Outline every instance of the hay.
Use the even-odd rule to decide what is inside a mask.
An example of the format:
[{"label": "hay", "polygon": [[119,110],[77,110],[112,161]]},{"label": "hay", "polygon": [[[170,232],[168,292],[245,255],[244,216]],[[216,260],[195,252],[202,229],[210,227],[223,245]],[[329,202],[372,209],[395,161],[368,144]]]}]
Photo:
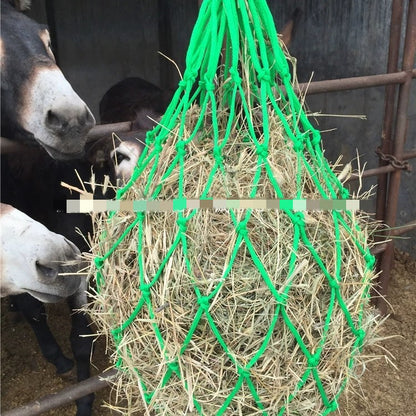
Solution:
[{"label": "hay", "polygon": [[[186,210],[170,212],[116,212],[95,218],[94,264],[97,288],[89,312],[111,346],[113,360],[121,374],[115,388],[120,401],[113,409],[123,414],[194,415],[325,415],[337,409],[337,400],[347,382],[356,376],[355,370],[363,357],[359,355],[366,342],[373,339],[377,323],[369,301],[369,292],[374,275],[372,268],[374,259],[369,252],[369,231],[367,219],[363,214],[345,211],[310,211],[242,209],[212,210]],[[293,92],[286,61],[274,43],[276,38],[266,17],[264,27],[257,22],[266,14],[255,15],[258,2],[249,1],[251,14],[227,14],[217,19],[225,3],[205,1],[195,28],[187,58],[190,66],[159,126],[147,136],[147,145],[131,181],[118,195],[126,200],[219,199],[269,199],[346,199],[348,195],[322,155],[318,133],[311,126]],[[225,53],[225,64],[211,65],[212,58],[220,61],[223,38],[209,33],[230,33],[243,25],[250,35],[242,33],[238,64]],[[266,61],[260,69],[254,55],[260,54],[246,21],[252,17],[262,51],[261,60]],[[219,32],[205,30],[210,18],[212,25],[219,25]],[[229,36],[225,50],[232,51],[235,37]],[[196,72],[202,80],[194,92]],[[258,33],[263,27],[270,31],[266,35]],[[204,55],[202,44],[212,55]]]},{"label": "hay", "polygon": [[[244,367],[256,356],[269,330],[273,328],[266,350],[251,368],[250,378],[261,399],[265,411],[275,415],[285,405],[287,414],[318,415],[323,409],[322,397],[316,382],[311,375],[293,399],[289,399],[308,369],[308,361],[294,335],[280,315],[275,322],[275,314],[279,304],[262,277],[244,240],[235,251],[238,235],[235,224],[246,216],[245,210],[235,210],[235,222],[227,210],[209,211],[200,210],[186,223],[187,265],[180,245],[168,255],[179,234],[178,212],[146,213],[142,227],[138,225],[121,242],[104,263],[101,273],[105,281],[91,308],[93,318],[112,346],[114,360],[125,371],[117,384],[122,396],[128,398],[128,414],[145,409],[163,415],[194,414],[196,399],[205,415],[216,414],[233,390],[239,378],[236,361]],[[326,314],[335,294],[307,246],[300,244],[296,253],[296,265],[291,273],[289,263],[293,254],[294,224],[285,212],[273,210],[253,210],[247,225],[248,236],[257,256],[279,294],[287,292],[287,303],[283,310],[312,355],[322,346],[317,372],[329,402],[336,398],[346,379],[354,376],[349,367],[351,357],[357,353],[357,337],[336,300],[331,317]],[[356,327],[367,331],[374,323],[373,310],[365,303],[362,317],[362,309],[373,273],[367,270],[364,258],[354,240],[360,241],[365,251],[368,235],[361,217],[344,213],[342,217],[348,227],[340,229],[339,239],[342,252],[340,294]],[[208,196],[215,198],[248,198],[258,158],[252,144],[244,140],[246,132],[234,122],[233,140],[224,147],[225,175],[216,175]],[[270,164],[286,199],[296,198],[297,155],[285,140],[280,120],[270,111]],[[184,169],[184,198],[200,198],[213,166],[211,137],[209,128],[189,143]],[[334,220],[332,212],[305,212],[306,233],[330,275],[337,274]],[[157,169],[154,173],[149,194],[161,184],[160,200],[178,198],[178,172],[174,169],[166,179],[162,180],[176,153],[177,133],[174,129],[163,147]],[[102,257],[137,218],[134,213],[118,212],[110,219],[97,219],[95,254]],[[196,315],[201,312],[195,288],[205,297],[219,287],[209,306],[209,313],[229,351],[228,355],[210,327],[208,316],[203,315],[186,349],[182,349]],[[247,384],[243,383],[225,413],[235,415],[261,414]],[[160,277],[150,290],[151,303],[142,307],[136,317],[115,342],[113,329],[123,326],[143,299],[140,287],[141,279],[149,285],[160,272]],[[150,164],[124,198],[130,200],[142,199],[144,186],[151,174]],[[304,169],[301,186],[303,198],[320,199],[310,173]],[[279,198],[264,172],[258,188],[257,198]],[[199,116],[199,109],[195,104],[189,112],[184,138],[188,138]],[[180,378],[174,375],[166,386],[161,387],[170,363],[178,362]],[[323,347],[325,319],[331,319]],[[146,404],[147,392],[155,392]],[[138,258],[139,238],[143,246]],[[226,270],[232,258],[232,270]]]}]

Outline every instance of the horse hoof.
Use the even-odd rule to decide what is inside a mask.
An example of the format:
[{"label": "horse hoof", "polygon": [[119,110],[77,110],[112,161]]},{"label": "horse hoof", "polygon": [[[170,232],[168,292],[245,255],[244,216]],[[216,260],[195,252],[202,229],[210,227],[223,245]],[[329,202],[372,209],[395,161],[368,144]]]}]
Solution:
[{"label": "horse hoof", "polygon": [[64,373],[57,373],[57,376],[58,374],[60,378],[66,382],[72,383],[76,383],[77,382],[77,378],[75,368],[73,368],[68,371]]},{"label": "horse hoof", "polygon": [[57,374],[62,378],[66,378],[66,374],[71,373],[74,368],[74,364],[73,360],[70,359],[65,357],[61,357],[58,362],[55,363],[56,369]]}]

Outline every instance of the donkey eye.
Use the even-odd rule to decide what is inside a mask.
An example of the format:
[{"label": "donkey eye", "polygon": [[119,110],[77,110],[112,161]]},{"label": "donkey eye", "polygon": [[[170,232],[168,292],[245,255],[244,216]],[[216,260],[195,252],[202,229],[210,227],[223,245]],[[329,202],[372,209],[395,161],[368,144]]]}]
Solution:
[{"label": "donkey eye", "polygon": [[116,150],[113,156],[115,163],[119,165],[122,161],[126,160],[129,161],[130,159],[127,155],[121,152]]}]

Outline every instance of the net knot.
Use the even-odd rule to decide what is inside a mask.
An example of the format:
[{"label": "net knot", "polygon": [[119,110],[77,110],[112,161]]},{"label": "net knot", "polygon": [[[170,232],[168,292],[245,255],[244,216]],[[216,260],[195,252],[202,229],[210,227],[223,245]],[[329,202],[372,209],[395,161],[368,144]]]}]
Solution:
[{"label": "net knot", "polygon": [[187,219],[183,217],[179,218],[178,217],[177,221],[176,221],[179,227],[179,229],[182,233],[186,232],[187,226]]},{"label": "net knot", "polygon": [[305,146],[303,138],[296,138],[298,139],[294,142],[293,149],[296,153],[301,153],[303,150]]},{"label": "net knot", "polygon": [[246,228],[246,224],[244,223],[239,223],[236,228],[236,232],[244,238],[244,237],[248,235],[248,232]]},{"label": "net knot", "polygon": [[181,89],[185,89],[187,85],[187,81],[184,79],[183,79],[179,81],[178,85]]},{"label": "net knot", "polygon": [[95,265],[97,269],[101,269],[102,268],[104,263],[104,259],[100,257],[99,259],[97,256],[94,260]]},{"label": "net knot", "polygon": [[222,155],[221,148],[218,146],[214,146],[213,151],[213,155],[215,159],[217,162],[221,160],[222,159]]},{"label": "net knot", "polygon": [[356,331],[356,335],[358,343],[358,346],[361,347],[363,345],[364,339],[366,335],[365,331],[362,329],[358,329],[360,330]]},{"label": "net knot", "polygon": [[209,303],[209,299],[206,297],[201,297],[198,299],[198,303],[201,308],[204,312],[208,311],[210,305]]},{"label": "net knot", "polygon": [[145,213],[144,211],[140,211],[138,212],[137,213],[137,218],[142,221],[145,217]]},{"label": "net knot", "polygon": [[319,355],[315,354],[308,359],[308,366],[311,368],[316,368],[319,363]]},{"label": "net knot", "polygon": [[343,187],[341,190],[340,195],[341,193],[341,198],[343,199],[347,199],[349,197],[349,193],[348,189],[347,189]]},{"label": "net knot", "polygon": [[183,89],[185,89],[188,85],[191,86],[195,81],[197,74],[197,72],[195,71],[190,70],[185,73],[183,78],[180,82],[179,80],[179,86]]},{"label": "net knot", "polygon": [[375,258],[372,254],[368,253],[366,253],[364,257],[365,260],[369,268],[372,269],[374,267],[375,263]]},{"label": "net knot", "polygon": [[238,374],[245,379],[248,379],[250,376],[250,370],[246,368],[241,367],[239,368],[238,369]]},{"label": "net knot", "polygon": [[271,79],[270,72],[270,70],[266,68],[262,68],[258,73],[258,77],[260,81],[263,81],[267,83],[270,83]]},{"label": "net knot", "polygon": [[304,214],[301,212],[296,212],[292,220],[293,224],[296,225],[300,226],[300,227],[304,226]]},{"label": "net knot", "polygon": [[214,91],[215,87],[215,86],[211,79],[209,79],[207,75],[205,75],[203,81],[200,81],[199,84],[202,88],[204,88],[206,92]]},{"label": "net knot", "polygon": [[161,145],[160,141],[156,141],[158,142],[155,142],[154,148],[157,153],[159,154],[161,152],[162,148],[162,143]]},{"label": "net knot", "polygon": [[302,133],[298,133],[300,134],[295,137],[293,148],[296,152],[302,152],[305,146],[306,139],[309,137],[309,133],[308,132],[304,132]]},{"label": "net knot", "polygon": [[265,159],[268,157],[268,149],[267,145],[263,144],[257,147],[257,152],[256,150],[257,155]]},{"label": "net knot", "polygon": [[151,145],[155,140],[155,132],[154,134],[153,130],[151,130],[146,133],[146,145]]},{"label": "net knot", "polygon": [[321,137],[319,132],[320,131],[314,130],[312,132],[312,138],[311,142],[313,146],[315,146],[319,144],[321,140]]},{"label": "net knot", "polygon": [[231,78],[235,84],[235,85],[240,86],[242,82],[242,78],[240,77],[237,69],[235,68],[231,68],[229,71]]},{"label": "net knot", "polygon": [[335,279],[330,279],[329,282],[329,286],[333,289],[339,289],[339,282]]},{"label": "net knot", "polygon": [[177,143],[176,146],[175,145],[179,157],[184,157],[186,153],[185,146],[185,142],[183,141],[181,141]]},{"label": "net knot", "polygon": [[139,288],[141,291],[144,298],[149,298],[150,294],[150,286],[147,284],[141,284]]},{"label": "net knot", "polygon": [[177,374],[179,371],[179,366],[177,362],[178,361],[173,361],[168,364],[168,368],[173,372]]},{"label": "net knot", "polygon": [[194,83],[198,75],[198,71],[197,71],[194,69],[188,69],[184,75],[184,79],[187,81],[189,81],[192,83]]},{"label": "net knot", "polygon": [[111,329],[111,333],[114,338],[114,339],[116,342],[121,340],[122,338],[122,329],[120,328],[116,328],[112,330]]}]

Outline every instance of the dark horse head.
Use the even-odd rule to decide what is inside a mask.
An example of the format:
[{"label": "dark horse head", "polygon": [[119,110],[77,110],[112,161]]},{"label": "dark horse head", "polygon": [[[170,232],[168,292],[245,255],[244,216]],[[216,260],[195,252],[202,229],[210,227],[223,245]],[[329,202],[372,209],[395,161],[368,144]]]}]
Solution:
[{"label": "dark horse head", "polygon": [[37,23],[18,11],[6,0],[1,0],[1,39],[0,43],[1,65],[1,132],[2,136],[25,143],[37,141],[54,159],[70,159],[78,156],[83,152],[87,133],[95,125],[95,120],[90,110],[75,92],[58,67],[51,49],[49,34],[47,27]]}]

